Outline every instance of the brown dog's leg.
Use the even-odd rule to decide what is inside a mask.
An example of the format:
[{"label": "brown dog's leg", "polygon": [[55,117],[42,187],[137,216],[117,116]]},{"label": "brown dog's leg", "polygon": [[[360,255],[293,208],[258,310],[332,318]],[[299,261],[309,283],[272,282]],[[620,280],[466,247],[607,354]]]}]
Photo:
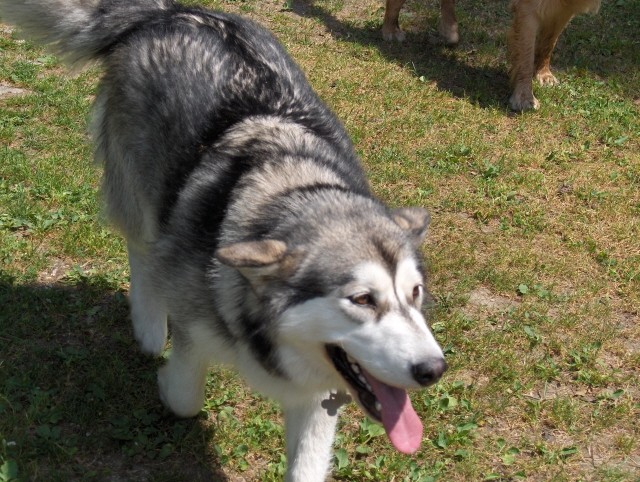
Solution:
[{"label": "brown dog's leg", "polygon": [[386,0],[386,5],[382,31],[384,40],[389,41],[396,40],[400,42],[404,40],[405,36],[404,32],[400,29],[398,19],[400,10],[406,0]]},{"label": "brown dog's leg", "polygon": [[[402,42],[406,36],[399,26],[399,13],[405,1],[406,0],[386,0],[386,5],[382,31],[384,39],[388,41],[396,40]],[[439,31],[447,45],[455,45],[459,42],[458,26],[455,14],[455,0],[441,0],[441,17],[439,25]]]},{"label": "brown dog's leg", "polygon": [[574,10],[556,5],[551,5],[552,1],[547,0],[543,14],[539,33],[535,51],[535,77],[541,85],[553,85],[559,82],[552,73],[550,69],[550,61],[553,50],[560,35],[574,15]]},{"label": "brown dog's leg", "polygon": [[539,108],[539,103],[533,94],[532,81],[535,71],[535,50],[536,39],[540,26],[540,21],[536,7],[541,0],[514,0],[512,4],[513,21],[507,36],[508,47],[509,73],[513,91],[509,101],[510,108],[515,111],[521,111]]},{"label": "brown dog's leg", "polygon": [[558,38],[574,15],[579,13],[596,12],[600,5],[600,0],[513,0],[512,6],[513,18],[513,23],[508,35],[508,43],[510,70],[509,70],[513,91],[509,103],[512,109],[518,111],[539,108],[539,103],[533,94],[531,82],[534,76],[541,85],[558,83],[550,68],[550,58]]},{"label": "brown dog's leg", "polygon": [[441,17],[439,25],[439,31],[447,45],[454,45],[459,42],[458,26],[455,14],[455,0],[441,0]]}]

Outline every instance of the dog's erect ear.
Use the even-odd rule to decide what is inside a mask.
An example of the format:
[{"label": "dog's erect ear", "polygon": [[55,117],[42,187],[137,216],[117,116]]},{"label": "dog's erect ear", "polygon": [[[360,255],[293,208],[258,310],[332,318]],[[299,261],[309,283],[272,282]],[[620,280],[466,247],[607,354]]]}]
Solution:
[{"label": "dog's erect ear", "polygon": [[393,210],[391,214],[394,220],[402,229],[408,233],[414,244],[417,247],[421,245],[425,238],[430,221],[430,215],[425,209],[417,207],[405,207]]},{"label": "dog's erect ear", "polygon": [[215,257],[223,264],[237,269],[250,283],[256,292],[262,292],[267,283],[271,280],[284,278],[296,267],[299,259],[299,253],[289,252],[285,243],[279,240],[263,240],[261,241],[250,241],[236,243],[217,249]]},{"label": "dog's erect ear", "polygon": [[236,268],[258,268],[267,267],[276,264],[282,260],[287,250],[287,246],[284,242],[277,240],[265,240],[261,241],[251,241],[235,243],[218,249],[215,254],[216,258],[224,264]]}]

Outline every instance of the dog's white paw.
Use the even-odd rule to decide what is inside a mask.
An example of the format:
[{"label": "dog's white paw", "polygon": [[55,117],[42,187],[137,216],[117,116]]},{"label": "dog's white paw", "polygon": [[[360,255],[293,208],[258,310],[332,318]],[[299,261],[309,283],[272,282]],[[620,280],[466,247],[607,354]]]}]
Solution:
[{"label": "dog's white paw", "polygon": [[558,79],[555,77],[549,69],[540,70],[536,75],[536,78],[541,86],[548,85],[555,85],[559,83]]},{"label": "dog's white paw", "polygon": [[158,370],[158,379],[159,395],[162,403],[176,415],[182,418],[188,418],[196,416],[200,411],[204,402],[204,395],[200,389],[199,384],[193,382],[193,373],[179,373],[170,361]]},{"label": "dog's white paw", "polygon": [[446,45],[453,46],[459,43],[459,38],[458,27],[457,23],[450,24],[448,25],[441,21],[438,29],[440,34],[444,40]]},{"label": "dog's white paw", "polygon": [[389,42],[393,41],[402,42],[405,40],[406,36],[404,32],[398,27],[391,28],[387,29],[383,27],[382,33],[384,40]]},{"label": "dog's white paw", "polygon": [[[161,354],[166,344],[167,336],[167,329],[166,322],[162,323],[158,322],[150,323],[139,323],[133,322],[135,338],[139,344],[141,351],[148,354],[156,356]],[[140,328],[140,324],[145,324],[144,328]]]},{"label": "dog's white paw", "polygon": [[530,86],[527,88],[515,89],[510,98],[509,103],[510,108],[514,111],[519,112],[530,110],[535,110],[539,109],[540,105],[538,100],[536,99]]},{"label": "dog's white paw", "polygon": [[143,313],[133,305],[131,310],[131,314],[134,336],[143,352],[152,355],[157,355],[161,354],[166,344],[167,336],[167,321],[166,314],[159,310],[151,310]]}]

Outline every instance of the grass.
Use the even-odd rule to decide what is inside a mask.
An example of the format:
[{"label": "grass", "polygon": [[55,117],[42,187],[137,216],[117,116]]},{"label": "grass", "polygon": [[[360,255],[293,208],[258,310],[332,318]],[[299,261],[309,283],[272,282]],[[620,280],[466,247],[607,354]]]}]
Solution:
[{"label": "grass", "polygon": [[[634,0],[605,1],[598,17],[577,17],[562,37],[553,59],[560,86],[535,90],[543,106],[539,112],[513,116],[507,110],[505,33],[509,20],[507,2],[471,1],[459,5],[462,42],[455,50],[437,44],[435,3],[408,2],[399,19],[409,35],[403,46],[381,42],[379,31],[384,7],[378,1],[209,1],[210,6],[248,15],[271,28],[305,70],[312,84],[345,123],[365,164],[375,193],[392,205],[419,204],[431,210],[433,222],[424,251],[435,302],[430,314],[433,331],[446,351],[450,369],[439,385],[412,395],[426,428],[423,449],[411,458],[394,453],[379,426],[366,420],[353,405],[346,408],[338,434],[333,471],[334,480],[457,481],[482,480],[640,481],[640,312],[640,42],[640,5]],[[57,60],[3,28],[0,32],[0,84],[26,90],[22,95],[0,98],[0,481],[135,480],[280,480],[284,470],[283,434],[277,406],[253,393],[229,371],[211,370],[205,410],[194,420],[176,420],[160,406],[154,375],[160,361],[140,355],[133,341],[127,313],[128,270],[122,240],[102,222],[98,199],[99,172],[92,166],[86,124],[99,70],[68,76]]]}]

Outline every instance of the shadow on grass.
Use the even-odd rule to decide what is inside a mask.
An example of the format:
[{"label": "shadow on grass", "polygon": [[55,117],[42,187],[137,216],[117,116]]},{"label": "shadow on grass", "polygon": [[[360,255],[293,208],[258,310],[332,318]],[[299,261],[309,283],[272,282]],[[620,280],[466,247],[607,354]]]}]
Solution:
[{"label": "shadow on grass", "polygon": [[128,319],[128,307],[124,294],[109,287],[108,282],[92,277],[64,285],[18,285],[0,271],[0,439],[7,441],[0,446],[0,459],[14,460],[21,480],[66,481],[70,480],[155,481],[226,481],[216,456],[210,451],[213,428],[202,419],[179,420],[163,408],[158,398],[155,374],[160,361],[141,355],[133,341]]},{"label": "shadow on grass", "polygon": [[[385,42],[381,36],[382,11],[379,22],[345,22],[338,19],[319,2],[311,0],[294,0],[291,9],[299,16],[317,18],[323,23],[330,34],[342,40],[375,47],[389,60],[412,69],[416,76],[435,82],[440,89],[458,98],[465,98],[484,108],[506,108],[510,91],[506,61],[506,33],[512,19],[507,1],[491,1],[469,2],[457,8],[462,43],[456,50],[444,45],[431,25],[436,25],[439,12],[434,4],[431,9],[429,21],[425,22],[422,33],[407,32],[404,43]],[[591,72],[598,77],[612,80],[624,95],[637,99],[640,95],[638,84],[640,63],[640,2],[633,0],[622,0],[618,2],[604,2],[599,15],[584,15],[576,17],[562,35],[552,58],[552,67],[557,71],[574,68]],[[488,53],[496,52],[492,61],[487,62],[476,55],[479,50],[488,46]]]},{"label": "shadow on grass", "polygon": [[477,66],[470,62],[464,62],[460,60],[466,54],[461,50],[445,46],[434,32],[426,32],[418,34],[407,31],[405,42],[387,42],[382,39],[381,28],[382,16],[378,25],[359,25],[340,21],[328,10],[310,0],[295,0],[292,6],[293,12],[300,16],[317,18],[323,22],[328,32],[333,36],[342,40],[375,47],[390,61],[411,69],[416,77],[435,82],[438,88],[458,98],[467,98],[483,107],[503,108],[509,95],[507,74],[505,69],[491,66]]}]

